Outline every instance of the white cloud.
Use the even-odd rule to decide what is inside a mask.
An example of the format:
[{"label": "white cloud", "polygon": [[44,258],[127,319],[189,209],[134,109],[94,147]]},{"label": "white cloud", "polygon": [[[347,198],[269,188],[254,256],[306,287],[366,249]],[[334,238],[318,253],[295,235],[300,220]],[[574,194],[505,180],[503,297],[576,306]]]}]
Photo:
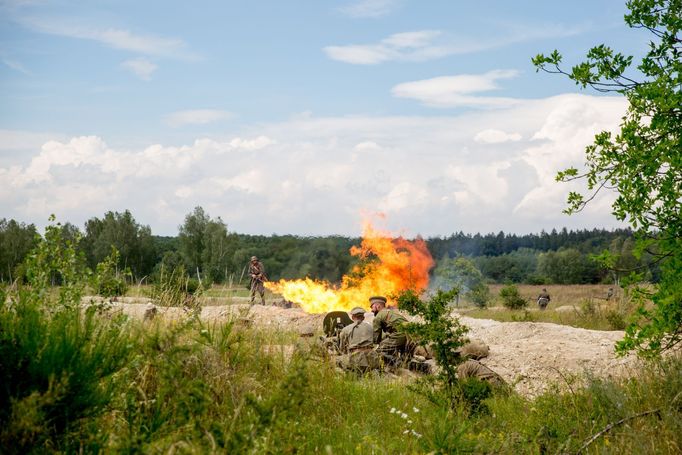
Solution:
[{"label": "white cloud", "polygon": [[436,107],[457,107],[462,106],[485,107],[507,107],[521,102],[515,98],[474,96],[470,94],[498,89],[497,80],[513,78],[520,74],[515,70],[495,70],[482,74],[472,75],[468,74],[439,77],[402,83],[392,87],[392,93],[395,97],[415,99],[426,105]]},{"label": "white cloud", "polygon": [[249,139],[235,138],[230,141],[230,146],[237,149],[250,150],[258,150],[273,144],[276,142],[268,137],[262,135],[253,139]]},{"label": "white cloud", "polygon": [[[565,207],[565,198],[569,190],[586,191],[579,182],[564,184],[556,184],[555,179],[557,171],[573,166],[580,168],[584,161],[585,146],[593,142],[595,133],[604,130],[614,130],[625,109],[625,102],[622,98],[608,97],[602,98],[599,103],[591,102],[590,97],[574,96],[558,97],[562,101],[560,105],[548,112],[543,122],[532,136],[532,144],[522,152],[521,159],[534,168],[539,178],[539,185],[527,193],[514,208],[515,213],[542,218]],[[606,192],[602,197],[589,206],[586,211],[603,210],[605,200],[610,201],[613,197]]]},{"label": "white cloud", "polygon": [[490,144],[499,144],[507,142],[516,142],[522,139],[522,135],[518,133],[507,133],[503,131],[495,129],[486,129],[479,132],[475,135],[474,140],[479,143]]},{"label": "white cloud", "polygon": [[11,59],[6,58],[2,58],[1,60],[3,64],[4,64],[8,67],[16,71],[29,76],[33,74],[22,64],[21,63]]},{"label": "white cloud", "polygon": [[95,41],[112,48],[130,51],[141,54],[183,59],[194,59],[198,57],[190,52],[185,41],[178,38],[139,34],[129,30],[109,27],[99,28],[87,25],[74,24],[66,20],[60,19],[40,17],[22,17],[17,20],[24,25],[36,31],[47,34]]},{"label": "white cloud", "polygon": [[189,125],[201,125],[229,119],[234,115],[228,111],[211,109],[196,109],[194,110],[185,110],[175,112],[166,116],[166,122],[173,127],[179,127]]},{"label": "white cloud", "polygon": [[372,18],[384,16],[395,10],[401,2],[400,0],[358,0],[342,8],[339,10],[350,16],[364,18]]},{"label": "white cloud", "polygon": [[120,64],[125,69],[129,71],[141,79],[147,81],[151,80],[151,76],[157,68],[157,65],[144,58],[128,59]]},{"label": "white cloud", "polygon": [[352,64],[371,65],[392,61],[424,61],[442,58],[447,56],[474,53],[506,46],[511,44],[538,40],[546,38],[572,36],[582,31],[580,27],[546,26],[533,26],[529,25],[522,27],[515,26],[511,29],[501,29],[497,34],[480,37],[458,36],[438,30],[427,30],[413,31],[393,34],[375,43],[363,44],[333,45],[327,46],[322,49],[330,59]]},{"label": "white cloud", "polygon": [[360,143],[359,143],[354,146],[354,149],[358,151],[370,151],[381,150],[381,146],[376,143],[377,142],[371,141],[364,141]]},{"label": "white cloud", "polygon": [[400,182],[391,189],[378,203],[378,208],[381,212],[385,212],[390,215],[392,213],[399,212],[412,207],[420,207],[428,203],[429,193],[426,189],[419,185],[411,182]]},{"label": "white cloud", "polygon": [[[618,125],[626,102],[619,98],[565,95],[519,103],[507,109],[475,111],[452,116],[371,117],[299,117],[280,123],[254,125],[227,139],[205,138],[180,146],[157,144],[129,149],[109,146],[99,137],[78,137],[65,141],[48,141],[35,152],[23,151],[30,161],[16,159],[0,165],[0,211],[3,215],[41,224],[53,210],[63,219],[79,224],[106,211],[130,209],[139,221],[151,224],[156,234],[175,234],[185,214],[198,204],[226,221],[231,230],[254,233],[357,234],[361,211],[387,210],[392,227],[426,235],[481,231],[532,232],[564,226],[570,227],[617,226],[608,209],[608,198],[602,199],[587,213],[569,218],[561,213],[567,191],[573,186],[553,182],[556,171],[570,165],[582,165],[585,145],[590,143],[595,132]],[[494,148],[475,139],[475,134],[490,129],[520,139],[498,142]]]},{"label": "white cloud", "polygon": [[418,61],[441,57],[447,55],[447,51],[443,48],[431,44],[434,39],[440,36],[442,32],[435,30],[424,30],[394,34],[389,36],[377,44],[361,45],[329,46],[324,48],[325,53],[332,59],[354,64],[376,64],[393,60],[399,60]]}]

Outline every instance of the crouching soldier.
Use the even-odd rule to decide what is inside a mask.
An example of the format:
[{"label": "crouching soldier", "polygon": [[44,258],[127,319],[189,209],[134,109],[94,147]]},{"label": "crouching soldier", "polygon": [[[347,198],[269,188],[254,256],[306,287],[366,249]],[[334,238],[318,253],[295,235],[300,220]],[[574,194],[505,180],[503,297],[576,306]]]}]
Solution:
[{"label": "crouching soldier", "polygon": [[373,323],[373,340],[375,345],[377,345],[376,350],[388,363],[394,363],[398,356],[405,351],[407,340],[407,336],[402,330],[401,326],[407,322],[406,318],[396,310],[391,308],[386,308],[387,299],[381,295],[369,298],[371,309],[375,316]]},{"label": "crouching soldier", "polygon": [[365,314],[365,310],[360,307],[355,307],[350,312],[353,323],[343,328],[339,335],[339,344],[340,350],[344,355],[337,357],[337,365],[345,369],[362,373],[379,368],[379,357],[373,349],[373,328],[366,322],[364,322]]},{"label": "crouching soldier", "polygon": [[498,386],[503,386],[506,384],[502,377],[492,370],[478,361],[476,360],[468,360],[458,366],[457,371],[457,376],[459,380],[464,380],[469,378],[473,378]]}]

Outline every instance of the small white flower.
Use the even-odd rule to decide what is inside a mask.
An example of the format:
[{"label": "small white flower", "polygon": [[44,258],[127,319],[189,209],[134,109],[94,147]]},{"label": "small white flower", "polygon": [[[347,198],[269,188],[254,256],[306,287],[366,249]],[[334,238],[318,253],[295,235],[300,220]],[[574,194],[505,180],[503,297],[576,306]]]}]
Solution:
[{"label": "small white flower", "polygon": [[413,410],[415,413],[419,413],[420,411],[418,408],[414,407],[413,406]]},{"label": "small white flower", "polygon": [[407,430],[403,431],[403,434],[407,434],[411,431],[410,430]]},{"label": "small white flower", "polygon": [[396,408],[392,407],[389,412],[392,414],[396,413]]},{"label": "small white flower", "polygon": [[412,420],[408,420],[407,422],[408,424],[412,424],[414,422]]},{"label": "small white flower", "polygon": [[412,434],[417,438],[421,438],[422,436],[421,434],[413,430],[411,430]]},{"label": "small white flower", "polygon": [[408,418],[408,415],[406,413],[402,413],[400,414],[401,418],[406,419]]}]

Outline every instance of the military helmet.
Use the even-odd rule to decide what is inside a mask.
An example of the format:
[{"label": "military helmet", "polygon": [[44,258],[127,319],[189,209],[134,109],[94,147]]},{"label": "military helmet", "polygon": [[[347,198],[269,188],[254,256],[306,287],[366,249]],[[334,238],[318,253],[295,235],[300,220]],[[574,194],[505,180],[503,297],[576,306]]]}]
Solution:
[{"label": "military helmet", "polygon": [[360,307],[354,307],[354,308],[350,310],[350,314],[353,315],[364,315],[365,313],[366,312],[364,308]]},{"label": "military helmet", "polygon": [[370,305],[376,302],[377,303],[382,302],[380,303],[386,304],[387,300],[387,298],[383,296],[373,296],[369,298]]},{"label": "military helmet", "polygon": [[252,256],[250,260],[252,261],[256,261],[258,260],[257,256]]}]

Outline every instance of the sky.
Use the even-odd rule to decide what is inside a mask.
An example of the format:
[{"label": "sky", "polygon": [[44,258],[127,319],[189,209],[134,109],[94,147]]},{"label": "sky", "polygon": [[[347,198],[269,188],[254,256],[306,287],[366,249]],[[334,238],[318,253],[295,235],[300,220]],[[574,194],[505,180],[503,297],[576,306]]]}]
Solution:
[{"label": "sky", "polygon": [[604,194],[580,213],[569,217],[562,213],[569,190],[583,189],[582,183],[556,183],[556,172],[569,166],[584,166],[584,148],[600,130],[616,130],[627,105],[623,98],[581,89],[565,77],[536,72],[530,61],[535,54],[561,50],[567,68],[580,61],[590,47],[603,43],[636,57],[645,51],[649,37],[624,25],[625,2],[610,0],[555,2],[529,0],[472,2],[455,0],[221,1],[74,1],[0,0],[0,216],[44,226],[50,214],[81,227],[87,219],[128,208],[139,223],[151,226],[154,235],[175,235],[187,214],[197,206],[226,223],[229,231],[254,234],[359,235],[362,219],[381,212],[384,228],[407,235],[438,236],[460,231],[529,233],[556,228],[612,228],[621,226],[610,213],[614,194]]}]

